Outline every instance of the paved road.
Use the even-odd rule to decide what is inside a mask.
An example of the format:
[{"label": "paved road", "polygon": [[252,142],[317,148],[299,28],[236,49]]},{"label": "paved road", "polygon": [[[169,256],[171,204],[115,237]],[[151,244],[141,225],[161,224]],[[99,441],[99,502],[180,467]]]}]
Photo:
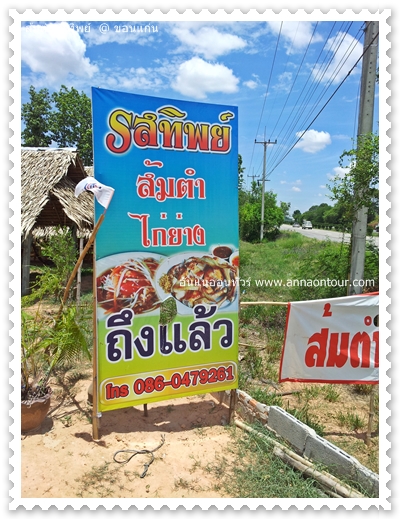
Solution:
[{"label": "paved road", "polygon": [[[292,225],[284,224],[281,226],[281,230],[288,230],[301,233],[305,236],[316,239],[320,240],[324,240],[328,239],[332,241],[341,242],[343,238],[343,234],[340,232],[320,229],[316,229],[308,230],[300,228],[293,228]],[[372,241],[376,246],[379,246],[379,237],[368,237],[367,239]],[[349,243],[350,239],[350,234],[345,232],[344,239],[345,243]]]}]

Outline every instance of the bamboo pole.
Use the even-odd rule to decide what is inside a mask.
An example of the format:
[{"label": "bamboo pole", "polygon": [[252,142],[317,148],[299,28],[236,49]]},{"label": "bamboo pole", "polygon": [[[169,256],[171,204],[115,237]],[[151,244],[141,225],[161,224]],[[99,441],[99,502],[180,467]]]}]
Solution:
[{"label": "bamboo pole", "polygon": [[326,486],[341,497],[350,498],[365,498],[365,496],[346,485],[340,483],[329,474],[318,471],[313,465],[305,464],[304,462],[297,459],[285,452],[279,447],[275,446],[273,452],[278,457],[283,461],[302,473],[305,477],[310,477],[314,479],[323,486]]},{"label": "bamboo pole", "polygon": [[232,389],[230,392],[230,397],[229,412],[228,423],[230,424],[232,423],[236,407],[237,401],[237,393],[236,389]]},{"label": "bamboo pole", "polygon": [[375,387],[373,386],[370,394],[369,413],[368,426],[366,436],[366,440],[365,442],[367,446],[370,446],[371,442],[372,428],[374,416],[375,412],[374,407]]},{"label": "bamboo pole", "polygon": [[[97,303],[97,290],[96,275],[95,252],[94,250],[93,259],[93,281],[92,279],[93,287],[93,353],[92,357],[93,361],[93,395],[92,418],[92,435],[94,440],[98,440],[100,438],[99,429],[99,419],[100,419],[98,411],[98,373],[97,336],[97,317],[96,313]],[[82,261],[94,239],[106,214],[107,208],[104,211],[100,216],[91,236],[84,250],[81,255],[80,260]],[[70,279],[74,279],[72,274]]]},{"label": "bamboo pole", "polygon": [[308,471],[306,475],[313,477],[312,473],[320,474],[325,477],[323,479],[330,482],[330,488],[333,488],[335,493],[339,494],[343,497],[350,497],[365,498],[365,496],[342,482],[334,476],[324,471],[317,471],[312,463],[301,456],[292,451],[275,440],[255,430],[241,421],[236,419],[234,422],[236,426],[261,438],[268,443],[272,444],[276,448],[285,453],[288,457],[302,465]]},{"label": "bamboo pole", "polygon": [[93,352],[92,356],[93,374],[92,380],[93,390],[92,421],[92,435],[94,440],[99,440],[100,437],[99,432],[98,402],[98,387],[97,364],[97,318],[96,314],[97,294],[96,278],[95,261],[95,254],[93,254],[93,277],[92,281],[93,285]]},{"label": "bamboo pole", "polygon": [[90,247],[94,241],[96,235],[104,219],[106,213],[106,209],[100,217],[85,247],[81,253],[77,261],[68,281],[65,289],[63,299],[59,311],[58,316],[60,315],[65,304],[67,300],[70,289],[77,272],[80,266]]},{"label": "bamboo pole", "polygon": [[[81,296],[82,280],[81,264],[78,269],[77,276],[77,283],[76,298],[77,306],[79,306]],[[79,252],[81,256],[83,249],[83,239],[81,236],[79,239]]]},{"label": "bamboo pole", "polygon": [[273,305],[288,306],[289,303],[287,302],[273,302],[263,301],[259,301],[257,302],[240,302],[240,306],[245,306],[264,305]]}]

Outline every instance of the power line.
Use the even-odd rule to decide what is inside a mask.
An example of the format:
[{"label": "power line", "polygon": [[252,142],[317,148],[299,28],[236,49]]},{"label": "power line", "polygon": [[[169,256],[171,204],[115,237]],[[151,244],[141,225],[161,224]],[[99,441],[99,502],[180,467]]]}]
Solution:
[{"label": "power line", "polygon": [[[292,119],[290,125],[282,139],[283,144],[276,153],[272,155],[271,159],[273,166],[278,159],[282,151],[283,147],[286,143],[290,135],[292,135],[295,127],[305,126],[307,120],[323,97],[328,90],[339,71],[334,74],[326,84],[324,89],[317,99],[309,109],[307,114],[304,116],[305,108],[318,88],[321,84],[343,40],[345,35],[350,27],[349,25],[345,33],[342,33],[341,41],[336,44],[339,34],[341,33],[340,30],[332,41],[329,47],[326,51],[326,57],[331,52],[331,56],[329,60],[325,57],[322,64],[319,67],[319,71],[315,72],[318,62],[316,62],[307,80],[307,84],[314,74],[316,80],[313,84],[309,86],[306,96],[300,105],[298,102],[300,97],[296,103],[297,113],[296,118]],[[328,45],[330,34],[325,42],[324,49]],[[357,42],[356,38],[354,41],[353,50]],[[287,121],[289,121],[294,109],[293,109]],[[303,121],[300,125],[299,121],[303,116]],[[283,131],[283,127],[280,133]]]},{"label": "power line", "polygon": [[[257,137],[260,126],[265,106],[265,103],[269,92],[269,88],[272,76],[272,73],[274,69],[274,66],[278,48],[282,29],[283,23],[282,21],[281,23],[280,28],[275,48],[273,60],[270,72],[269,78],[262,108],[260,116],[259,123],[257,128],[256,135]],[[250,168],[252,164],[252,163],[255,146],[253,144],[253,150],[250,163]]]},{"label": "power line", "polygon": [[[332,73],[324,89],[319,95],[317,99],[305,115],[305,100],[302,105],[298,105],[297,112],[297,117],[293,120],[284,137],[282,140],[283,143],[277,152],[272,154],[271,160],[273,169],[278,160],[281,162],[280,158],[287,147],[285,147],[290,135],[292,135],[295,127],[305,128],[303,127],[305,126],[309,127],[307,120],[311,117],[316,108],[323,98],[341,70],[358,43],[357,39],[353,39],[353,44],[347,48],[338,64]],[[317,75],[318,79],[317,83],[313,85],[312,92],[308,94],[307,101],[308,102],[324,78],[330,65],[340,46],[347,32],[342,34],[339,45],[336,42],[339,36],[336,36],[327,52],[330,52],[335,45],[334,53],[324,67],[322,64],[320,67],[320,71]],[[295,143],[290,147],[290,151],[298,142],[295,137],[290,141]],[[300,118],[303,117],[303,122],[299,123]],[[344,77],[346,78],[350,74],[353,69]],[[284,157],[284,159],[287,155],[287,152]],[[314,122],[315,118],[311,121]]]},{"label": "power line", "polygon": [[289,92],[287,96],[286,100],[282,108],[281,112],[275,125],[271,132],[271,136],[274,133],[275,129],[279,123],[280,120],[288,101],[290,97],[303,64],[311,44],[312,40],[313,39],[318,26],[318,22],[317,22],[314,28],[314,30],[308,43],[306,50],[303,55],[303,57],[297,71],[296,75]]},{"label": "power line", "polygon": [[278,163],[272,168],[271,173],[276,169],[279,164],[283,161],[290,152],[301,139],[310,127],[319,116],[326,107],[331,100],[339,89],[347,79],[352,72],[361,60],[369,48],[374,42],[380,33],[378,32],[374,37],[368,47],[364,50],[362,54],[344,78],[339,84],[332,94],[313,119],[304,131],[302,131],[300,135],[293,145],[289,149]]}]

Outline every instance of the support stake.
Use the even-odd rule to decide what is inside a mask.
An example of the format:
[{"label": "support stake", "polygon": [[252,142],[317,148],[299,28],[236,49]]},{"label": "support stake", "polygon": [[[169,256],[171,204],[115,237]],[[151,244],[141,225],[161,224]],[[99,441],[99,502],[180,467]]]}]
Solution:
[{"label": "support stake", "polygon": [[237,399],[237,393],[236,389],[232,389],[230,392],[230,398],[229,413],[229,417],[228,422],[230,425],[233,421],[235,411],[236,407]]}]

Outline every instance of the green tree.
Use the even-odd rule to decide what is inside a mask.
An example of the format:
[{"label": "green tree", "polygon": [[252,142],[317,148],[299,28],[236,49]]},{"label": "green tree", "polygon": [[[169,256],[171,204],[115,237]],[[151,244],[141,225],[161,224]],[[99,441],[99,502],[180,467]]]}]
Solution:
[{"label": "green tree", "polygon": [[300,210],[296,209],[292,214],[292,216],[296,222],[300,224],[302,221],[302,214]]},{"label": "green tree", "polygon": [[[247,200],[239,207],[239,231],[241,239],[250,242],[258,241],[260,239],[261,219],[261,206],[262,198],[261,187],[257,183],[253,181],[251,191],[247,193]],[[277,206],[276,195],[271,191],[267,191],[264,195],[264,237],[268,239],[274,239],[279,232],[279,228],[284,221],[284,213],[281,207]]]},{"label": "green tree", "polygon": [[359,136],[358,141],[358,145],[356,148],[346,151],[340,156],[339,165],[348,170],[343,178],[337,176],[333,180],[331,186],[328,186],[332,194],[330,198],[338,203],[342,204],[345,218],[348,222],[352,222],[355,216],[356,211],[362,207],[368,208],[369,216],[370,220],[378,211],[378,204],[379,196],[377,187],[379,182],[379,136],[371,133],[366,135]]},{"label": "green tree", "polygon": [[291,205],[289,201],[289,203],[284,202],[280,202],[280,207],[282,210],[285,218],[289,216],[290,206]]},{"label": "green tree", "polygon": [[49,121],[52,110],[51,98],[48,89],[44,88],[37,91],[31,85],[29,92],[30,101],[22,105],[21,114],[21,118],[25,126],[24,130],[22,132],[22,145],[29,147],[48,147],[51,143],[52,139],[49,135]]},{"label": "green tree", "polygon": [[327,211],[331,209],[331,207],[326,203],[322,203],[319,205],[315,205],[309,208],[309,210],[304,213],[303,212],[302,219],[304,220],[308,220],[312,222],[314,224],[320,224],[324,223],[324,216]]},{"label": "green tree", "polygon": [[52,140],[57,143],[59,147],[76,147],[84,164],[89,165],[93,165],[92,146],[92,130],[91,101],[83,92],[79,93],[73,86],[69,91],[66,86],[62,85],[60,91],[53,93],[52,97],[55,107],[50,119],[50,128]]},{"label": "green tree", "polygon": [[29,90],[30,101],[22,106],[21,117],[25,127],[22,133],[22,140],[23,146],[42,147],[49,147],[53,142],[60,147],[76,147],[84,164],[93,165],[91,101],[84,93],[80,93],[74,88],[69,89],[63,85],[59,92],[54,92],[51,96],[46,88],[42,89],[37,92],[32,85]]}]

